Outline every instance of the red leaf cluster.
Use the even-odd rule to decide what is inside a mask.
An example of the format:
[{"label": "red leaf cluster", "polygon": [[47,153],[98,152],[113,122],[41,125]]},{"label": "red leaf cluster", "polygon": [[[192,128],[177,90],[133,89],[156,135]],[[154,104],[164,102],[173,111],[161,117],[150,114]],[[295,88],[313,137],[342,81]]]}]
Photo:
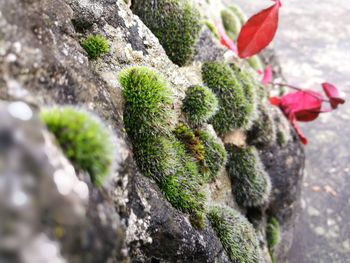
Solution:
[{"label": "red leaf cluster", "polygon": [[[322,85],[326,95],[329,99],[329,101],[325,99],[321,93],[310,90],[302,90],[298,88],[292,86],[284,85],[296,89],[298,89],[298,91],[291,93],[285,95],[281,97],[270,97],[270,103],[280,108],[291,123],[298,135],[300,139],[303,144],[307,144],[308,142],[300,129],[297,124],[297,121],[304,122],[309,122],[314,120],[318,117],[320,113],[325,112],[329,112],[333,109],[337,108],[338,104],[342,104],[345,103],[344,99],[340,98],[339,93],[337,89],[334,85],[327,83],[323,83]],[[332,109],[324,111],[321,110],[323,102],[329,102]]]},{"label": "red leaf cluster", "polygon": [[276,0],[274,5],[258,13],[250,18],[242,28],[238,37],[237,44],[238,50],[238,54],[240,58],[246,58],[254,55],[258,53],[267,46],[268,46],[273,39],[276,33],[278,25],[279,17],[279,9],[281,6],[280,0]]}]

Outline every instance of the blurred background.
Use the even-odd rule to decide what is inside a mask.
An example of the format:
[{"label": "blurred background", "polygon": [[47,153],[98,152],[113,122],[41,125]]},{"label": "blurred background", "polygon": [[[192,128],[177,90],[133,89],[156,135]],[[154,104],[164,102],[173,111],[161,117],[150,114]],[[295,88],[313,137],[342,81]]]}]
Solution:
[{"label": "blurred background", "polygon": [[[279,29],[273,45],[282,65],[284,75],[289,83],[305,88],[321,90],[320,84],[325,81],[335,84],[341,90],[341,95],[347,99],[347,103],[334,112],[322,115],[317,121],[300,125],[309,141],[309,145],[305,146],[306,154],[306,173],[302,193],[302,204],[303,210],[296,228],[295,240],[289,255],[289,263],[297,263],[350,262],[350,141],[349,137],[350,131],[350,107],[349,100],[350,78],[350,2],[346,0],[311,0],[307,1],[293,0],[285,0],[280,11],[280,20]],[[227,4],[234,2],[242,7],[249,17],[253,14],[271,5],[271,1],[243,0],[226,0]]]}]

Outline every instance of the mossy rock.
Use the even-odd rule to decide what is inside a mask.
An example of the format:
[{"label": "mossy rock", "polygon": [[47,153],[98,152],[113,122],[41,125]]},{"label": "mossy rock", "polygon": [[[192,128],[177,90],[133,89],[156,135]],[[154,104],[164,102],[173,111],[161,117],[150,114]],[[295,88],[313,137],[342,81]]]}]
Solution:
[{"label": "mossy rock", "polygon": [[240,18],[236,16],[234,12],[229,9],[225,9],[221,11],[221,17],[223,24],[225,30],[227,35],[233,40],[235,40],[237,37],[240,31],[242,25],[239,19]]},{"label": "mossy rock", "polygon": [[154,34],[159,40],[169,58],[176,64],[180,66],[184,65],[192,58],[194,45],[199,35],[201,24],[200,14],[195,5],[188,0],[161,0],[157,1],[147,0],[134,0],[131,7],[132,11],[137,15]]},{"label": "mossy rock", "polygon": [[44,109],[41,113],[41,119],[46,125],[49,131],[54,134],[58,143],[67,157],[76,168],[83,170],[89,173],[92,182],[97,186],[101,186],[105,177],[110,173],[113,160],[113,145],[110,133],[108,132],[108,128],[96,117],[90,113],[81,109],[66,106],[64,107],[56,107]]},{"label": "mossy rock", "polygon": [[120,73],[119,78],[122,87],[122,91],[125,103],[124,118],[125,129],[132,140],[142,139],[146,137],[158,136],[170,134],[172,129],[175,116],[175,113],[173,109],[173,97],[166,81],[153,70],[145,67],[131,67],[125,69]]},{"label": "mossy rock", "polygon": [[254,229],[247,219],[237,211],[228,207],[213,206],[209,209],[208,218],[211,224],[222,244],[227,254],[232,262],[247,263],[259,263],[263,262],[258,240]]},{"label": "mossy rock", "polygon": [[183,102],[182,110],[185,115],[187,120],[191,125],[196,126],[202,124],[206,122],[217,112],[218,108],[218,101],[214,93],[208,88],[204,86],[195,85],[188,88],[186,92],[186,96]]},{"label": "mossy rock", "polygon": [[233,185],[233,193],[238,204],[244,207],[256,207],[264,205],[268,202],[271,190],[271,184],[270,179],[261,162],[255,147],[248,147],[242,148],[231,144],[227,144],[226,148],[228,155],[228,160],[226,165],[228,174],[231,178]]},{"label": "mossy rock", "polygon": [[227,154],[224,146],[220,139],[215,136],[208,131],[202,129],[198,129],[195,133],[198,137],[204,147],[204,160],[202,164],[202,170],[207,176],[207,181],[211,182],[215,179],[224,166],[227,160]]},{"label": "mossy rock", "polygon": [[109,51],[109,47],[107,39],[104,36],[100,35],[89,35],[88,37],[84,39],[81,43],[81,45],[87,53],[89,58],[92,59],[96,59],[102,55],[108,53]]},{"label": "mossy rock", "polygon": [[241,80],[237,78],[230,66],[224,63],[218,62],[205,62],[202,67],[202,75],[203,81],[217,96],[219,103],[219,110],[209,121],[213,126],[216,132],[221,135],[236,129],[247,129],[251,124],[251,119],[253,111],[253,102],[246,98],[250,91],[244,90],[242,84]]}]

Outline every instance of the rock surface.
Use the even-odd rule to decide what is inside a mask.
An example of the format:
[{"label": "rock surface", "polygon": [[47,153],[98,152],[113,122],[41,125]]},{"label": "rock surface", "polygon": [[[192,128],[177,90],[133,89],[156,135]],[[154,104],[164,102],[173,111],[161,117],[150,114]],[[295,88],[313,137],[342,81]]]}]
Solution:
[{"label": "rock surface", "polygon": [[[7,256],[20,257],[21,262],[37,262],[27,254],[42,256],[39,251],[48,246],[54,250],[52,262],[230,262],[208,221],[203,231],[198,231],[191,226],[187,215],[176,210],[167,202],[154,182],[140,174],[135,166],[130,145],[123,128],[122,112],[123,106],[117,75],[121,69],[130,65],[140,65],[153,67],[169,81],[175,97],[174,106],[178,112],[186,88],[191,84],[200,84],[200,61],[226,58],[223,50],[206,30],[202,31],[200,39],[197,44],[194,64],[181,69],[170,61],[156,38],[122,1],[99,0],[39,0],[0,0],[0,99],[4,101],[24,101],[28,104],[17,104],[27,108],[34,115],[28,120],[21,120],[12,115],[8,108],[14,104],[2,102],[0,108],[1,121],[0,126],[0,172],[8,184],[12,184],[12,173],[21,183],[27,170],[38,184],[36,190],[27,194],[31,205],[37,204],[36,194],[42,195],[41,200],[48,200],[52,210],[47,210],[47,204],[36,205],[37,211],[27,223],[33,231],[25,237],[31,247],[18,245],[9,252],[0,246],[0,259],[11,261]],[[53,139],[39,122],[36,116],[37,108],[54,104],[73,104],[92,110],[102,118],[114,132],[116,147],[116,165],[113,173],[102,189],[95,188],[83,172],[75,170],[53,143]],[[282,221],[283,236],[286,236],[292,224],[299,197],[303,165],[303,153],[300,145],[281,113],[277,111],[276,116],[287,136],[286,144],[282,146],[275,145],[260,149],[262,158],[276,188],[268,211]],[[89,34],[103,34],[110,43],[110,52],[98,60],[89,61],[85,52],[78,43]],[[224,173],[208,190],[214,202],[237,208],[233,200],[230,184]],[[62,169],[89,193],[82,197],[60,193],[55,174]],[[2,149],[12,149],[30,160],[38,160],[28,167],[28,162],[18,162],[14,167],[6,165],[13,153]],[[15,207],[8,203],[0,203],[5,215]],[[264,213],[259,220],[258,228],[263,230],[266,219]],[[283,257],[288,245],[282,244],[278,253]],[[266,244],[262,232],[260,241],[266,252]],[[24,137],[9,140],[18,132]],[[32,176],[39,171],[40,177]],[[20,236],[16,232],[9,235]],[[5,221],[11,222],[6,216]]]}]

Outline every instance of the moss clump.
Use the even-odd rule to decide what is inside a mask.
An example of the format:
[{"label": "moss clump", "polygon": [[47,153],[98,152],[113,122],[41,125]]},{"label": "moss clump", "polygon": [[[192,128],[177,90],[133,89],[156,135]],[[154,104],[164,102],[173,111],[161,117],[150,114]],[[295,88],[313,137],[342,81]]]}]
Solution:
[{"label": "moss clump", "polygon": [[131,67],[122,71],[118,77],[123,88],[122,90],[125,102],[124,117],[125,128],[129,136],[134,140],[152,136],[169,134],[173,126],[174,112],[172,108],[172,95],[167,83],[155,72],[149,68],[141,67]]},{"label": "moss clump", "polygon": [[269,109],[266,105],[262,104],[261,103],[258,107],[258,118],[254,121],[252,126],[251,128],[247,133],[247,139],[248,143],[257,146],[264,146],[269,145],[276,141],[276,130],[274,122]]},{"label": "moss clump", "polygon": [[268,174],[266,173],[255,148],[251,147],[241,148],[234,145],[227,145],[226,149],[228,154],[227,171],[233,182],[233,193],[238,204],[245,207],[256,207],[264,204],[268,201],[271,189],[271,183]]},{"label": "moss clump", "polygon": [[272,259],[272,262],[276,262],[276,260],[273,249],[279,243],[281,239],[280,232],[281,232],[279,223],[276,218],[272,217],[271,216],[268,220],[266,228],[266,236],[268,248]]},{"label": "moss clump", "polygon": [[159,136],[155,137],[148,137],[133,142],[134,157],[138,166],[140,170],[145,176],[153,178],[155,181],[159,182],[165,179],[165,177],[172,175],[176,173],[180,165],[180,161],[178,157],[177,152],[173,145],[176,141],[175,138],[166,136]]},{"label": "moss clump", "polygon": [[222,168],[224,167],[227,160],[227,154],[222,142],[208,131],[204,130],[196,130],[196,134],[204,147],[204,161],[202,167],[203,172],[207,175],[207,179],[209,182],[214,180]]},{"label": "moss clump", "polygon": [[109,52],[109,48],[107,39],[103,36],[99,35],[89,35],[88,37],[84,39],[81,43],[81,45],[87,53],[89,58],[91,59],[95,59],[99,57],[104,54],[105,54]]},{"label": "moss clump", "polygon": [[247,19],[246,15],[245,14],[240,7],[234,4],[231,4],[228,8],[238,17],[241,23],[241,25],[244,25],[246,23]]},{"label": "moss clump", "polygon": [[235,210],[227,207],[222,207],[214,206],[216,207],[211,207],[208,213],[208,218],[223,246],[227,254],[232,262],[247,263],[258,263],[263,262],[257,237],[254,228],[248,221],[248,220]]},{"label": "moss clump", "polygon": [[191,155],[196,159],[199,161],[203,161],[204,159],[204,151],[205,153],[204,147],[200,140],[196,137],[192,130],[184,124],[180,123],[176,128],[174,131],[174,133],[178,139],[182,141],[186,146],[186,148]]},{"label": "moss clump", "polygon": [[249,127],[251,123],[252,106],[253,102],[246,99],[249,92],[243,91],[242,83],[236,76],[232,69],[227,64],[218,62],[205,62],[202,67],[202,75],[204,83],[215,93],[219,101],[219,109],[216,115],[213,116],[210,121],[216,131],[221,135],[233,130],[241,128],[245,129]]},{"label": "moss clump", "polygon": [[221,17],[223,24],[225,30],[228,36],[233,40],[235,40],[237,37],[240,31],[242,25],[239,19],[235,14],[234,12],[233,12],[229,9],[225,9],[221,11]]},{"label": "moss clump", "polygon": [[[124,121],[127,132],[133,145],[135,159],[141,172],[146,176],[153,178],[157,183],[167,200],[176,208],[184,212],[191,214],[191,217],[196,219],[196,226],[201,226],[204,222],[200,215],[204,213],[206,196],[201,189],[203,184],[203,178],[199,172],[196,160],[187,152],[184,144],[174,136],[172,123],[175,114],[172,105],[171,94],[166,82],[153,71],[149,69],[141,67],[134,67],[124,70],[120,75],[120,82],[123,88],[123,94],[125,102],[124,115]],[[184,128],[178,128],[177,131],[179,137],[185,141],[188,139],[188,131]],[[199,148],[194,147],[193,150],[200,156],[201,152]]]},{"label": "moss clump", "polygon": [[196,86],[192,86],[188,88],[186,92],[186,96],[184,100],[182,109],[189,123],[194,126],[202,124],[206,122],[215,114],[218,109],[218,101],[216,97],[210,89],[206,87],[197,85]]},{"label": "moss clump", "polygon": [[45,109],[41,113],[41,118],[48,128],[48,130],[54,134],[59,144],[67,157],[77,168],[88,172],[93,183],[98,186],[102,185],[103,180],[110,172],[113,159],[112,140],[107,128],[102,122],[95,117],[91,116],[91,114],[85,111],[67,106],[65,107],[57,107]]},{"label": "moss clump", "polygon": [[155,35],[159,40],[169,58],[177,65],[181,66],[187,63],[193,55],[193,48],[200,31],[201,26],[200,19],[200,13],[193,4],[191,4],[189,0],[160,0],[155,2],[150,0],[135,0],[132,4],[131,8],[136,15],[138,15],[145,24]]},{"label": "moss clump", "polygon": [[259,56],[257,55],[250,57],[247,61],[251,68],[257,71],[261,71],[261,73],[264,69],[263,64]]},{"label": "moss clump", "polygon": [[177,156],[180,160],[176,168],[177,168],[174,174],[166,177],[160,182],[159,186],[166,198],[172,205],[174,207],[184,212],[191,214],[192,221],[196,224],[193,226],[201,227],[204,223],[204,218],[200,216],[204,213],[206,196],[202,190],[201,190],[204,182],[202,177],[199,172],[197,164],[193,160],[186,152],[185,147],[182,143],[177,141],[172,145],[177,152]]},{"label": "moss clump", "polygon": [[245,128],[248,129],[252,125],[252,121],[256,119],[257,117],[256,104],[257,106],[256,99],[256,89],[258,85],[255,80],[250,73],[240,68],[235,64],[231,64],[230,66],[234,72],[236,77],[240,82],[243,90],[246,101],[246,109],[247,115],[249,118],[248,122]]}]

